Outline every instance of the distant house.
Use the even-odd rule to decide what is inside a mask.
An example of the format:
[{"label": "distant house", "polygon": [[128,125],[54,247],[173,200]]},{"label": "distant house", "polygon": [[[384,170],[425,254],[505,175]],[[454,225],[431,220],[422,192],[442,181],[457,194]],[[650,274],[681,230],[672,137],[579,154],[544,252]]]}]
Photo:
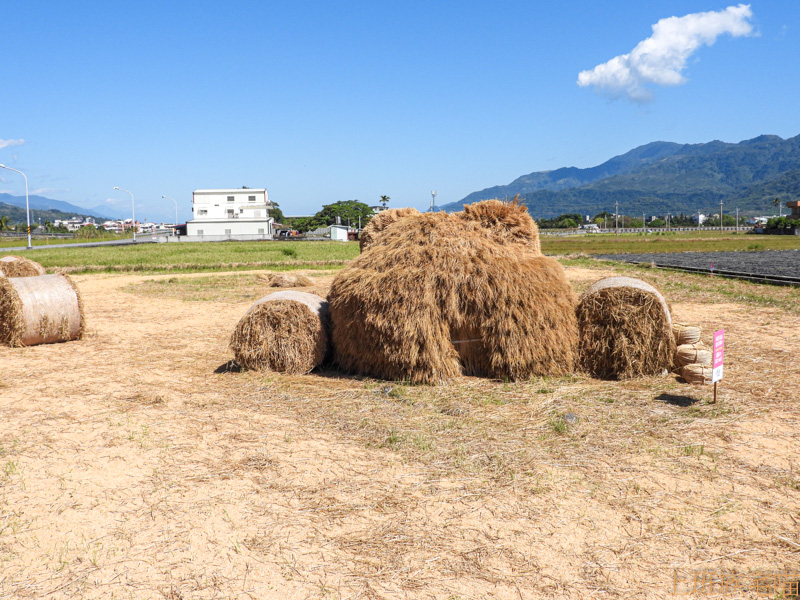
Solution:
[{"label": "distant house", "polygon": [[266,189],[254,189],[242,188],[235,189],[197,190],[193,191],[193,219],[186,223],[187,236],[253,236],[268,239],[272,237],[274,219],[268,215],[273,206],[269,201]]}]

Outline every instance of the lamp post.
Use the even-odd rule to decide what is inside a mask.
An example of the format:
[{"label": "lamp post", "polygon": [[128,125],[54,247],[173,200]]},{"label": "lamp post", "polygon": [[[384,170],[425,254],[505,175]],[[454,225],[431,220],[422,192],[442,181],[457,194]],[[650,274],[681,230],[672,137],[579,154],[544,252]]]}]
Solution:
[{"label": "lamp post", "polygon": [[28,184],[27,176],[22,172],[14,168],[6,166],[7,165],[0,164],[0,168],[14,171],[21,174],[25,178],[26,200],[26,208],[27,230],[27,242],[28,240],[27,248],[30,249],[32,248],[31,236],[30,215],[29,203]]},{"label": "lamp post", "polygon": [[116,186],[115,185],[114,190],[122,191],[127,193],[131,196],[132,202],[132,219],[133,239],[134,243],[136,240],[136,236],[135,213],[135,203],[133,194],[129,191]]},{"label": "lamp post", "polygon": [[175,205],[175,224],[177,227],[178,223],[178,212],[177,201],[173,198],[162,195],[162,198],[167,199],[169,199],[173,201]]}]

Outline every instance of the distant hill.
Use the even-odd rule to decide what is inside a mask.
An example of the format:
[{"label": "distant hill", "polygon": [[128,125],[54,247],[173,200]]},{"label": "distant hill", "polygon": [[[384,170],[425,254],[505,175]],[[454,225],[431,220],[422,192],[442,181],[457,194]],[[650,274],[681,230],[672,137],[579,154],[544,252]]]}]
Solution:
[{"label": "distant hill", "polygon": [[[29,195],[29,203],[31,210],[38,209],[45,211],[56,211],[75,216],[90,216],[104,220],[120,218],[113,216],[113,210],[108,210],[103,207],[98,207],[91,209],[80,207],[64,201],[55,200],[37,195]],[[23,222],[24,220],[24,211],[26,204],[25,196],[15,196],[4,193],[0,193],[0,204],[11,205],[23,209]],[[0,217],[9,214],[0,210]]]},{"label": "distant hill", "polygon": [[525,175],[504,186],[497,186],[470,194],[461,201],[442,206],[442,210],[460,210],[463,204],[491,198],[511,198],[519,193],[534,218],[551,217],[566,213],[596,214],[604,210],[613,212],[615,203],[619,203],[619,213],[634,215],[676,213],[717,212],[721,200],[726,212],[739,208],[742,214],[774,213],[773,199],[779,197],[782,202],[800,198],[800,135],[786,140],[774,135],[763,135],[737,144],[714,141],[703,144],[679,144],[667,142],[654,142],[634,149],[595,167],[584,169],[571,167]]},{"label": "distant hill", "polygon": [[[56,220],[66,220],[75,216],[94,216],[80,213],[74,211],[68,212],[52,209],[53,210],[35,209],[31,208],[31,225],[38,225],[40,218],[42,224],[46,221],[54,222]],[[9,216],[11,223],[26,224],[26,212],[25,208],[16,206],[2,202],[0,202],[0,217],[5,216]]]}]

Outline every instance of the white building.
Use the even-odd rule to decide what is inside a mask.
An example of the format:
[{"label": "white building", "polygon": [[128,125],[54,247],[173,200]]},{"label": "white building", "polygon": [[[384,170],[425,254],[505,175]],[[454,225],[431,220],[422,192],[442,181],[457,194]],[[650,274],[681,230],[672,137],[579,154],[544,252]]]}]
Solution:
[{"label": "white building", "polygon": [[266,189],[240,189],[197,190],[193,192],[193,219],[187,222],[187,236],[218,236],[239,237],[244,236],[267,239],[272,237],[274,219],[269,216],[268,211],[274,207],[269,201]]},{"label": "white building", "polygon": [[348,234],[349,228],[346,226],[336,224],[338,225],[332,225],[328,227],[330,234],[330,239],[333,241],[348,241]]}]

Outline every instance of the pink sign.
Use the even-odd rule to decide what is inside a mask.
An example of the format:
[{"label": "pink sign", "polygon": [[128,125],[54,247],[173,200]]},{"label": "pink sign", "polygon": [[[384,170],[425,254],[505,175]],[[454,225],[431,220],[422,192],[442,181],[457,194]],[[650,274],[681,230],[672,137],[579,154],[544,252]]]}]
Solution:
[{"label": "pink sign", "polygon": [[723,378],[724,346],[724,330],[719,330],[713,333],[713,348],[712,371],[712,383],[715,383]]}]

